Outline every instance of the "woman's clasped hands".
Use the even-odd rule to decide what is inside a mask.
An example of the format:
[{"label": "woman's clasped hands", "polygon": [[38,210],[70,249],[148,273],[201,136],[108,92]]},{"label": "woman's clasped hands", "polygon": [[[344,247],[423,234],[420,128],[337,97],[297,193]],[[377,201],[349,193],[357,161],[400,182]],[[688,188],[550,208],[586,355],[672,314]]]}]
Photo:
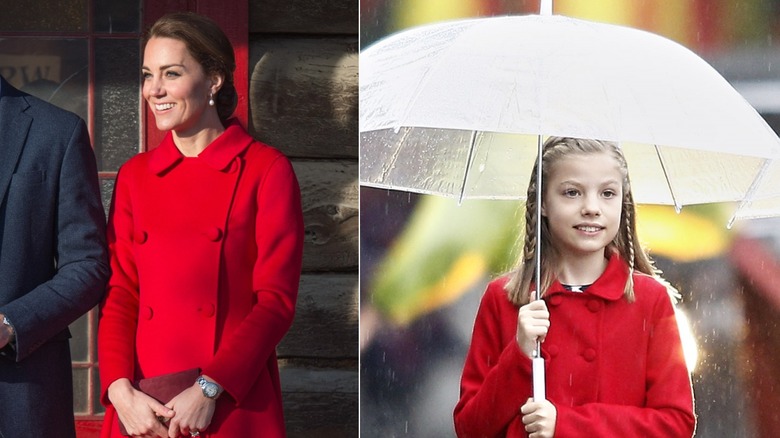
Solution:
[{"label": "woman's clasped hands", "polygon": [[110,385],[108,393],[109,398],[114,406],[121,422],[130,436],[145,438],[176,438],[182,436],[198,436],[199,432],[207,428],[210,423],[214,413],[216,401],[203,396],[202,390],[196,385],[191,386],[172,399],[167,405],[163,405],[153,398],[133,387],[128,379],[119,379]]}]

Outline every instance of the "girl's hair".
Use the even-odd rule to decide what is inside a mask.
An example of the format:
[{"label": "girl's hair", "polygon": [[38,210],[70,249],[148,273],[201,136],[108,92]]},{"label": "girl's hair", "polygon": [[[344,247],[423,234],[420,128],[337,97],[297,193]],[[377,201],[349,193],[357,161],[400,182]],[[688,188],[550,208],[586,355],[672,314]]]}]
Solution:
[{"label": "girl's hair", "polygon": [[[577,154],[607,153],[614,158],[623,177],[622,186],[623,196],[620,225],[617,235],[607,246],[607,252],[616,251],[629,265],[629,275],[624,290],[624,296],[630,302],[634,301],[634,295],[632,273],[636,270],[654,276],[658,273],[650,258],[639,244],[635,235],[636,225],[636,210],[631,191],[627,165],[624,155],[616,143],[606,141],[561,137],[549,137],[542,147],[542,184],[545,188],[553,166],[562,158]],[[536,242],[537,211],[539,207],[536,201],[538,188],[536,184],[538,169],[535,163],[527,192],[525,222],[525,238],[518,266],[510,275],[510,279],[506,287],[510,301],[517,305],[523,305],[529,302],[533,284],[537,283],[543,293],[550,287],[555,278],[560,255],[552,244],[547,218],[541,218],[541,242]],[[535,265],[536,251],[540,244],[542,249],[541,258],[541,281],[537,282],[535,278]]]},{"label": "girl's hair", "polygon": [[144,47],[151,38],[169,38],[183,41],[189,52],[202,67],[207,74],[219,74],[224,78],[223,83],[217,95],[213,97],[220,120],[224,123],[233,113],[236,107],[238,98],[234,84],[233,73],[236,67],[234,51],[229,39],[214,21],[207,17],[190,12],[178,12],[165,15],[154,23],[144,37]]}]

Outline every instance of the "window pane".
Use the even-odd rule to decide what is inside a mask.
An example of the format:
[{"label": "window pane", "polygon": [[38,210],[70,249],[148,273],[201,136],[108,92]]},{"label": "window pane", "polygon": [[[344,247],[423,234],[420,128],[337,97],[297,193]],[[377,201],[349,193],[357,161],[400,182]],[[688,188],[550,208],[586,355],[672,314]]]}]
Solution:
[{"label": "window pane", "polygon": [[14,86],[38,97],[77,114],[87,121],[88,52],[86,39],[55,39],[19,37],[15,38],[0,39],[0,74]]},{"label": "window pane", "polygon": [[139,92],[140,77],[139,44],[138,40],[98,39],[95,44],[95,130],[94,135],[97,160],[100,171],[115,171],[126,161],[139,151]]},{"label": "window pane", "polygon": [[95,0],[94,12],[95,10],[94,25],[95,31],[103,33],[136,32],[140,32],[140,0]]},{"label": "window pane", "polygon": [[74,362],[80,362],[84,363],[89,361],[89,331],[90,327],[88,322],[89,314],[85,314],[71,324],[69,328],[73,337],[70,341],[72,360]]},{"label": "window pane", "polygon": [[93,413],[97,415],[105,412],[105,409],[102,405],[100,401],[101,393],[101,386],[98,369],[93,369],[93,398]]},{"label": "window pane", "polygon": [[87,31],[87,10],[88,0],[60,0],[53,4],[50,0],[25,0],[23,1],[4,1],[0,15],[0,29],[7,32],[16,31],[39,31],[44,32]]},{"label": "window pane", "polygon": [[89,380],[90,368],[73,368],[73,387],[74,409],[74,413],[79,414],[87,414],[89,404],[88,395],[90,387],[89,386]]},{"label": "window pane", "polygon": [[109,178],[101,177],[100,182],[101,199],[103,204],[106,217],[108,216],[111,201],[113,194],[115,182],[115,178]]}]

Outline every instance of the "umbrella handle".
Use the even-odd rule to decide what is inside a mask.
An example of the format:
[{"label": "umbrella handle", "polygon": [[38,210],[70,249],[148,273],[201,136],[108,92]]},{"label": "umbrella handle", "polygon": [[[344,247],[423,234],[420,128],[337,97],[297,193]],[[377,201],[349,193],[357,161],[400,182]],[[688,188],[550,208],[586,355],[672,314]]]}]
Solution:
[{"label": "umbrella handle", "polygon": [[[534,300],[540,300],[542,296],[540,288],[542,275],[541,251],[542,234],[541,231],[541,212],[543,184],[542,178],[543,172],[543,148],[542,135],[537,135],[537,168],[536,183],[537,187],[536,194],[536,229],[535,274],[536,287],[534,293]],[[545,375],[544,360],[541,353],[541,343],[537,340],[534,352],[532,358],[532,379],[534,400],[538,402],[546,399],[545,388]],[[545,8],[545,2],[551,11],[552,8],[552,0],[542,0],[542,8]]]},{"label": "umbrella handle", "polygon": [[545,366],[543,357],[539,356],[532,359],[533,390],[533,395],[534,401],[538,402],[546,399],[545,382]]}]

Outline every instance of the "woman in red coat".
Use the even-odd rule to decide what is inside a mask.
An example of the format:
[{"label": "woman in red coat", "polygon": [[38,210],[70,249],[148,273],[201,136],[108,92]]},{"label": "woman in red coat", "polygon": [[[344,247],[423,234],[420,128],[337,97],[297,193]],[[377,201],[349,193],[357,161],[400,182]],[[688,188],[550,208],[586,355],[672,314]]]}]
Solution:
[{"label": "woman in red coat", "polygon": [[[527,193],[526,236],[520,269],[491,283],[484,295],[475,322],[472,340],[463,370],[460,399],[453,414],[458,437],[692,437],[695,426],[692,391],[670,295],[635,236],[635,212],[625,159],[615,143],[591,140],[551,137],[543,147],[542,241],[541,300],[529,302],[535,283],[536,167]],[[532,400],[532,357],[537,340],[542,341],[541,355],[545,360],[546,400]]]},{"label": "woman in red coat", "polygon": [[[107,408],[102,437],[120,436],[120,420],[130,435],[150,437],[204,436],[213,437],[261,436],[282,438],[285,434],[275,348],[292,323],[301,267],[303,232],[300,192],[291,164],[279,151],[252,139],[236,120],[228,120],[237,102],[232,76],[235,65],[232,48],[224,33],[209,19],[193,14],[171,14],[160,19],[150,30],[145,45],[143,65],[143,95],[155,116],[157,127],[170,132],[156,149],[133,157],[119,170],[109,220],[109,235],[112,275],[101,313],[98,338],[102,399]],[[164,405],[132,386],[131,381],[198,368],[199,378]]]}]

